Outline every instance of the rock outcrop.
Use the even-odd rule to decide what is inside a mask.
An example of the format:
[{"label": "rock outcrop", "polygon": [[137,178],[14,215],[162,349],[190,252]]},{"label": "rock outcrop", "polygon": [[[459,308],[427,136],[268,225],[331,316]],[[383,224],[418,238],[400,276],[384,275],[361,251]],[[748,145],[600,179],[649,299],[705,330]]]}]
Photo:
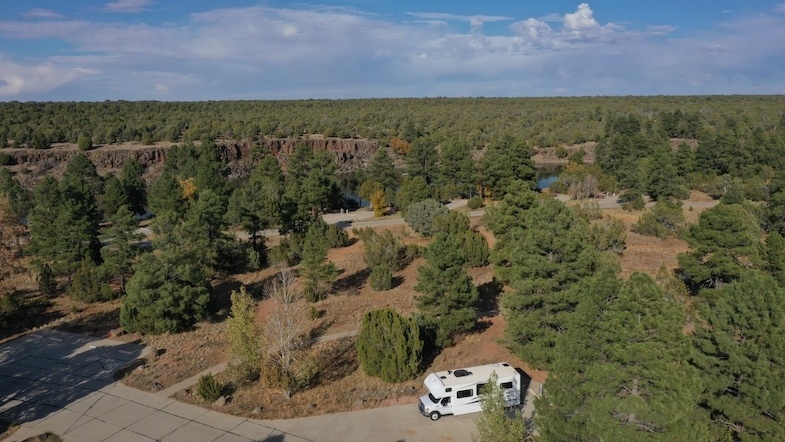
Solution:
[{"label": "rock outcrop", "polygon": [[[223,141],[217,143],[221,155],[226,161],[230,171],[230,178],[241,178],[248,174],[251,153],[254,148],[264,148],[274,155],[285,170],[288,164],[288,159],[294,151],[297,145],[304,143],[316,151],[325,150],[333,153],[337,159],[339,173],[345,173],[367,166],[379,146],[377,140],[325,138],[306,138],[300,139],[266,139],[258,141]],[[154,179],[160,172],[161,166],[173,144],[146,146],[132,143],[118,146],[104,146],[85,152],[102,175],[120,169],[127,158],[135,155],[138,161],[146,167],[148,179]],[[36,178],[50,173],[57,174],[62,171],[71,158],[79,152],[75,145],[56,145],[49,149],[42,150],[30,149],[5,149],[17,169],[32,172],[28,178]]]}]

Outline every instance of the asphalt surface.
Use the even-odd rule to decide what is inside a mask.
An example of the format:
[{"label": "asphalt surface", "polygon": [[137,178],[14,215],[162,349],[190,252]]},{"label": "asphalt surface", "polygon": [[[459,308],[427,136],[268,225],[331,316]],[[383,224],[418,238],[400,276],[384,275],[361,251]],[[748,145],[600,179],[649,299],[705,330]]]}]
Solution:
[{"label": "asphalt surface", "polygon": [[415,404],[285,420],[257,420],[227,415],[131,388],[114,381],[113,374],[149,351],[141,345],[89,337],[53,330],[44,330],[29,334],[0,346],[0,419],[21,425],[6,441],[19,441],[51,430],[68,442],[119,441],[247,442],[252,441],[287,442],[318,441],[332,442],[387,441],[427,442],[440,441],[470,441],[475,430],[474,415],[446,416],[435,423],[420,415]]}]

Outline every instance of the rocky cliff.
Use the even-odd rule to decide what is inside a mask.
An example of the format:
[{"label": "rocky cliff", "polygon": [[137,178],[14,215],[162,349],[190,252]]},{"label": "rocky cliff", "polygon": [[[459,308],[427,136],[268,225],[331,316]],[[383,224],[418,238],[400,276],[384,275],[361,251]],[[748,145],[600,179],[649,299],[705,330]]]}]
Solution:
[{"label": "rocky cliff", "polygon": [[[378,142],[374,140],[323,138],[306,138],[304,139],[266,139],[254,142],[244,141],[240,142],[228,141],[218,143],[221,155],[226,161],[230,171],[230,178],[240,178],[248,173],[251,153],[255,146],[266,149],[276,157],[285,170],[289,158],[298,144],[305,143],[315,151],[324,150],[332,152],[336,157],[339,172],[344,173],[366,166],[378,148]],[[127,143],[119,146],[104,146],[85,152],[102,175],[120,169],[127,158],[135,155],[138,161],[147,167],[147,179],[153,179],[158,175],[172,143],[143,146],[136,143]],[[80,152],[75,145],[56,145],[49,149],[44,150],[28,149],[3,149],[9,155],[24,184],[30,184],[46,174],[60,174],[72,157]]]}]

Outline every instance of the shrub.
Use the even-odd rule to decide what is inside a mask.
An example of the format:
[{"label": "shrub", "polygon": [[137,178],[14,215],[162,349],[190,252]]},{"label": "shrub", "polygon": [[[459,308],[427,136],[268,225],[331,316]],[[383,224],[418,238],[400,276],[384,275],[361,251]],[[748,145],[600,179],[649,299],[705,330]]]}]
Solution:
[{"label": "shrub", "polygon": [[622,204],[622,208],[627,211],[637,210],[641,210],[645,208],[645,202],[640,192],[633,189],[628,191],[618,199]]},{"label": "shrub", "polygon": [[598,251],[603,252],[607,251],[619,255],[621,255],[626,247],[626,230],[623,222],[615,218],[611,218],[607,221],[601,221],[591,226],[590,231],[591,239]]},{"label": "shrub", "polygon": [[39,272],[37,280],[38,288],[42,294],[50,296],[55,294],[57,287],[57,282],[54,274],[51,268],[48,264],[43,264]]},{"label": "shrub", "polygon": [[426,237],[433,235],[433,222],[436,217],[441,214],[447,213],[448,209],[436,200],[430,199],[425,200],[411,204],[405,214],[405,220],[415,231]]},{"label": "shrub", "polygon": [[208,374],[201,376],[198,381],[196,388],[196,395],[203,400],[209,402],[215,402],[221,395],[223,387],[210,372]]},{"label": "shrub", "polygon": [[470,229],[470,223],[468,217],[462,213],[454,211],[447,211],[447,212],[436,215],[433,220],[433,224],[431,230],[432,234],[443,232],[452,235],[458,235]]},{"label": "shrub", "polygon": [[369,279],[370,286],[375,290],[382,291],[390,290],[392,287],[392,271],[389,265],[379,265],[372,268]]},{"label": "shrub", "polygon": [[4,331],[12,327],[11,326],[20,322],[20,314],[24,306],[24,297],[17,293],[9,293],[7,294],[0,295],[0,330]]},{"label": "shrub", "polygon": [[417,244],[407,244],[404,249],[405,262],[410,262],[413,260],[423,256],[424,251],[423,247]]},{"label": "shrub", "polygon": [[88,136],[84,135],[80,135],[78,139],[78,146],[79,150],[84,151],[91,150],[93,147],[92,139]]},{"label": "shrub", "polygon": [[66,291],[69,297],[84,302],[95,302],[108,300],[112,298],[112,292],[108,284],[99,275],[98,268],[95,264],[92,259],[86,257],[82,261],[79,268],[76,271],[69,286]]},{"label": "shrub", "polygon": [[487,265],[490,257],[490,251],[486,238],[480,233],[472,230],[468,230],[463,233],[460,239],[462,250],[467,264],[473,267],[481,267]]},{"label": "shrub", "polygon": [[378,233],[370,229],[362,231],[358,236],[363,240],[364,259],[367,265],[372,269],[379,266],[387,266],[391,272],[398,270],[402,267],[400,258],[400,251],[402,247],[401,241],[396,237],[388,229]]},{"label": "shrub", "polygon": [[474,196],[467,201],[467,205],[468,209],[473,210],[480,209],[483,205],[483,201],[481,197],[479,196]]},{"label": "shrub", "polygon": [[9,154],[5,153],[0,153],[0,165],[3,166],[10,165],[13,163],[13,159]]},{"label": "shrub", "polygon": [[669,236],[680,236],[685,222],[683,213],[680,201],[661,200],[655,204],[650,211],[643,213],[637,223],[632,227],[632,231],[644,235],[655,236],[661,238],[665,238]]},{"label": "shrub", "polygon": [[365,373],[371,376],[378,377],[387,382],[399,382],[414,378],[419,373],[422,360],[423,341],[420,336],[419,326],[414,319],[407,319],[389,307],[381,310],[373,310],[365,314],[357,342],[358,357]]}]

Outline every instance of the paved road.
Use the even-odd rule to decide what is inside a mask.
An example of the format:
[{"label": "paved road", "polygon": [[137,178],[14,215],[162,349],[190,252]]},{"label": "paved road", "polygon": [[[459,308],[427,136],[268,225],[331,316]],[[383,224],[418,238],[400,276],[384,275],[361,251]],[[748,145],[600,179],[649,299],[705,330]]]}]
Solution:
[{"label": "paved road", "polygon": [[222,414],[128,387],[113,380],[113,373],[147,351],[141,345],[94,338],[52,330],[43,330],[0,345],[0,419],[21,424],[20,429],[6,440],[17,442],[50,430],[68,441],[82,442],[105,441],[124,441],[243,442],[254,441],[287,442],[320,441],[331,442],[352,441],[470,441],[475,430],[474,415],[449,416],[435,422],[420,416],[414,404],[344,413],[286,420],[256,420]]}]

